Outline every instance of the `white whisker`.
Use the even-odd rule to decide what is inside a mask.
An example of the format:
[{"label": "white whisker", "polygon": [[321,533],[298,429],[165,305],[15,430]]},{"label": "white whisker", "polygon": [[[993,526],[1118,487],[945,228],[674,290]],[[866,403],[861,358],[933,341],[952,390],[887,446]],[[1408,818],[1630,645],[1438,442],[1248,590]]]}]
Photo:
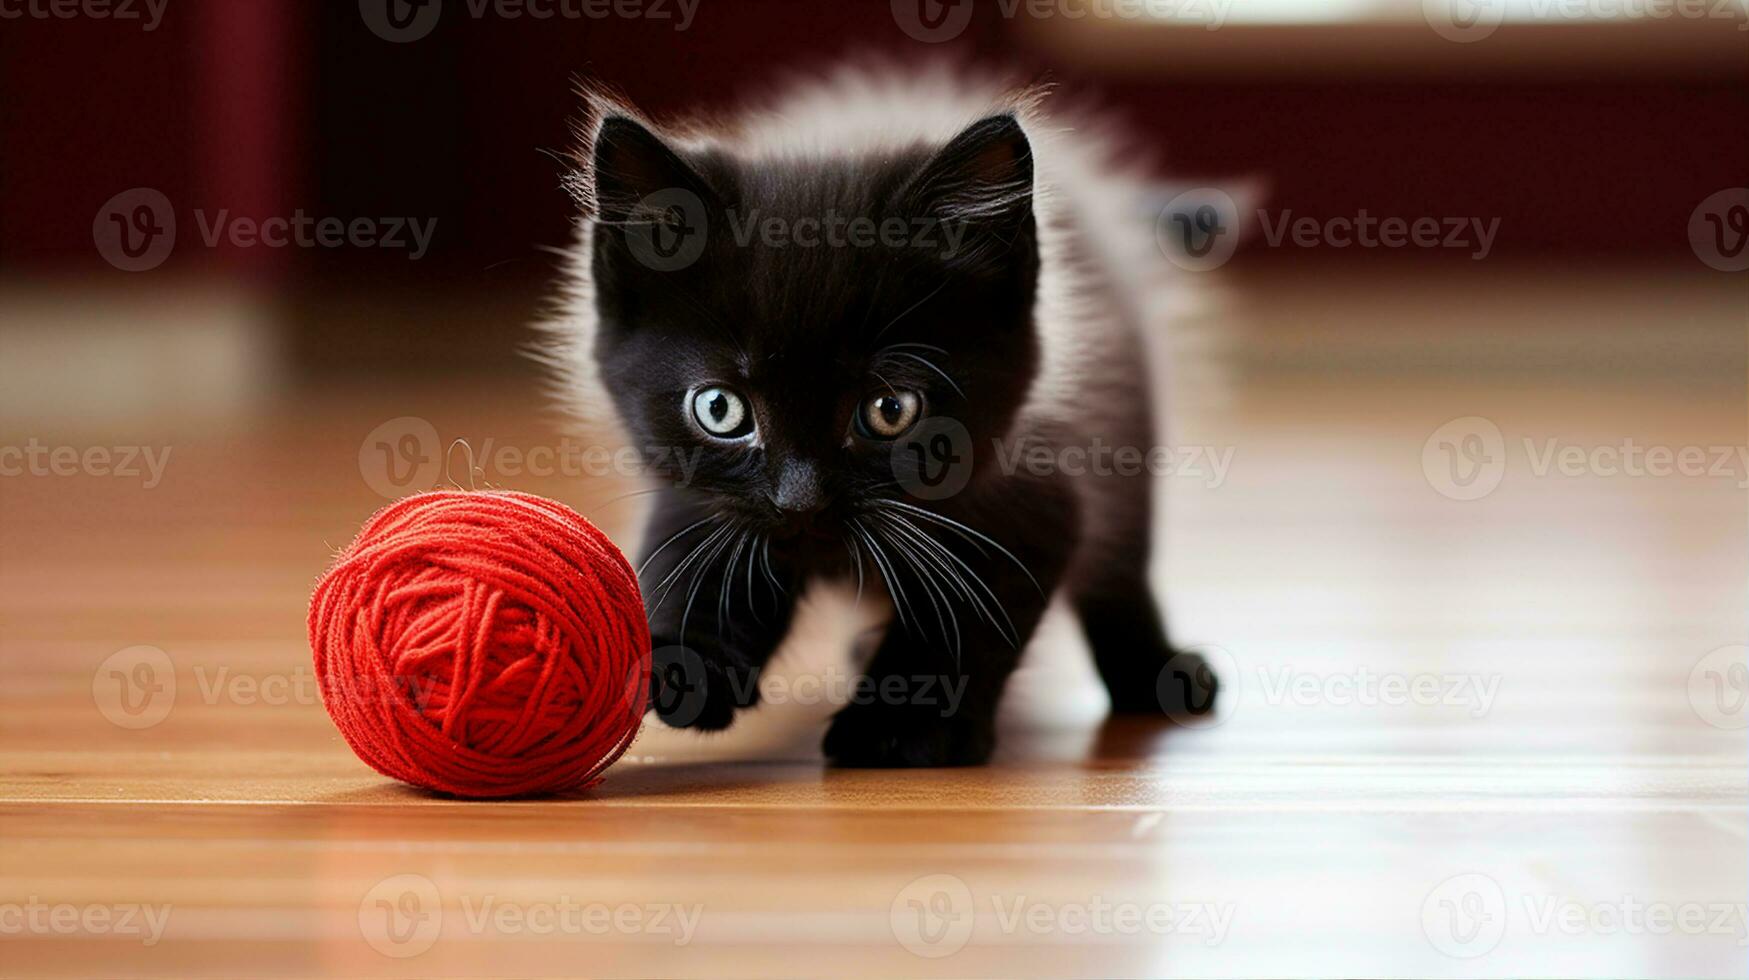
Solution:
[{"label": "white whisker", "polygon": [[686,628],[691,608],[703,583],[703,576],[730,544],[731,539],[726,535],[711,553],[694,571],[689,586],[688,598],[681,617],[679,635],[681,643],[685,644],[687,635]]},{"label": "white whisker", "polygon": [[869,549],[871,557],[881,573],[889,595],[893,600],[896,613],[902,626],[909,626],[909,618],[907,614],[909,603],[903,589],[877,541],[868,528],[858,525],[857,531]]},{"label": "white whisker", "polygon": [[[857,582],[855,598],[855,604],[860,606],[864,585],[864,573],[861,552],[854,538],[850,536],[844,536],[844,540],[855,567]],[[855,525],[856,519],[852,518],[851,523]]]},{"label": "white whisker", "polygon": [[719,588],[718,623],[718,635],[721,639],[723,626],[729,617],[730,609],[730,596],[732,592],[733,577],[739,561],[739,556],[753,535],[752,529],[744,529],[736,539],[733,551],[729,553],[729,558],[725,565],[724,579]]},{"label": "white whisker", "polygon": [[1016,565],[1028,578],[1041,596],[1048,599],[1048,595],[1028,568],[1014,554],[990,537],[958,521],[902,501],[891,499],[873,501],[875,506],[895,506],[924,519],[939,523],[964,534],[972,536],[996,550]]},{"label": "white whisker", "polygon": [[964,392],[953,378],[944,370],[925,357],[904,351],[892,350],[888,356],[916,361],[938,374],[962,398],[966,397]]},{"label": "white whisker", "polygon": [[651,615],[664,604],[667,597],[679,583],[678,576],[715,541],[724,536],[732,529],[732,525],[725,525],[718,528],[696,545],[655,588],[661,589],[662,593],[650,608]]},{"label": "white whisker", "polygon": [[887,537],[888,542],[908,561],[917,574],[918,581],[936,612],[938,622],[945,634],[950,620],[953,628],[955,667],[959,665],[963,642],[957,617],[952,612],[951,603],[944,588],[935,584],[933,570],[914,547],[899,537]]},{"label": "white whisker", "polygon": [[[999,598],[981,576],[948,548],[900,515],[882,513],[877,515],[886,520],[899,522],[894,526],[903,533],[911,535],[915,541],[929,552],[939,567],[957,583],[961,592],[979,614],[995,628],[1011,646],[1018,646],[1018,634],[1011,617]],[[997,612],[1002,616],[1002,622],[996,619]],[[984,599],[987,595],[990,605],[986,605]],[[983,596],[978,595],[977,589],[982,589]]]},{"label": "white whisker", "polygon": [[722,518],[721,514],[712,514],[678,531],[669,537],[642,562],[636,572],[637,576],[641,579],[645,571],[654,560],[670,545],[683,535],[703,525]]}]

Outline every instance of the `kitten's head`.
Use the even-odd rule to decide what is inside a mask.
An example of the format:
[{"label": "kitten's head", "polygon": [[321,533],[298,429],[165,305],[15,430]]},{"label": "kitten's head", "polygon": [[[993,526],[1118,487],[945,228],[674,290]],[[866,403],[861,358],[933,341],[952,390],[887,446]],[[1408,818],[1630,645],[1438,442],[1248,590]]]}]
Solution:
[{"label": "kitten's head", "polygon": [[[952,431],[959,455],[1007,432],[1035,374],[1039,351],[1031,317],[1040,259],[1032,204],[1033,162],[1028,138],[1014,114],[995,114],[974,123],[943,144],[898,146],[878,154],[750,156],[707,140],[669,141],[629,115],[610,113],[596,127],[588,156],[595,223],[591,260],[599,321],[594,355],[619,414],[657,473],[711,507],[776,536],[811,535],[837,540],[845,521],[880,498],[904,499],[918,469],[941,464],[940,442],[920,454],[903,450],[923,432]],[[968,474],[974,480],[982,468],[973,452]]]}]

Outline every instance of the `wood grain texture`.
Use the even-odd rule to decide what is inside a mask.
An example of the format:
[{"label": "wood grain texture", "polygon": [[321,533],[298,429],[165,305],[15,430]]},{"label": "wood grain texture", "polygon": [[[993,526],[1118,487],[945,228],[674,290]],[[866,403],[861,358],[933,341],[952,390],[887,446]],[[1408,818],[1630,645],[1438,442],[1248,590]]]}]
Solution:
[{"label": "wood grain texture", "polygon": [[[818,763],[819,711],[796,710],[786,737],[755,748],[649,730],[600,788],[572,798],[483,804],[441,799],[379,779],[346,750],[316,699],[302,627],[308,587],[371,509],[381,504],[359,463],[366,432],[408,415],[473,445],[487,482],[563,497],[629,542],[631,482],[604,472],[528,472],[497,452],[559,446],[529,391],[485,387],[295,391],[240,417],[62,421],[4,435],[6,444],[170,446],[161,483],[119,476],[6,476],[0,488],[0,974],[26,976],[927,975],[1743,976],[1749,753],[1729,666],[1749,620],[1749,472],[1666,477],[1536,469],[1545,446],[1745,446],[1744,303],[1714,279],[1646,277],[1637,293],[1618,282],[1506,282],[1484,302],[1510,318],[1463,323],[1464,292],[1401,281],[1359,297],[1322,281],[1271,285],[1242,299],[1179,380],[1177,443],[1232,450],[1226,475],[1163,477],[1169,524],[1158,568],[1180,641],[1216,647],[1234,697],[1210,728],[1110,720],[1071,623],[1054,613],[1014,683],[997,760],[989,768],[914,772],[830,771]],[[1501,430],[1506,464],[1498,489],[1474,501],[1442,496],[1423,450],[1440,425],[1484,416]],[[116,653],[142,644],[162,651],[167,670],[114,674]],[[1394,324],[1419,308],[1437,324],[1406,345]],[[1658,929],[1622,903],[1707,921]]]}]

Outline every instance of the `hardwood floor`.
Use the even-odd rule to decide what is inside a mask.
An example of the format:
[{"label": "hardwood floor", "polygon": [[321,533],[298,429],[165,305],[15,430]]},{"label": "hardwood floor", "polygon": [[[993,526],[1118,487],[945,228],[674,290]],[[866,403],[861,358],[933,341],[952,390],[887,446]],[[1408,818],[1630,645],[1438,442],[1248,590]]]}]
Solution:
[{"label": "hardwood floor", "polygon": [[[598,473],[529,471],[528,449],[566,445],[540,418],[538,392],[497,384],[287,391],[225,413],[0,422],[0,446],[151,447],[162,473],[26,472],[0,480],[0,974],[21,976],[598,975],[1743,976],[1749,968],[1749,708],[1749,489],[1745,297],[1728,276],[1638,275],[1463,282],[1244,282],[1212,331],[1190,334],[1173,394],[1179,446],[1207,447],[1198,470],[1161,477],[1169,518],[1158,569],[1178,640],[1210,650],[1231,692],[1211,726],[1111,720],[1070,621],[1054,613],[1015,681],[996,763],[980,770],[827,771],[815,748],[828,705],[792,703],[732,737],[705,739],[650,728],[599,789],[567,799],[472,804],[425,795],[379,778],[349,753],[316,698],[302,627],[309,586],[382,497],[366,434],[426,420],[443,443],[466,437],[487,482],[565,498],[630,545],[629,482]],[[1687,475],[1618,472],[1653,447],[1705,463]]]}]

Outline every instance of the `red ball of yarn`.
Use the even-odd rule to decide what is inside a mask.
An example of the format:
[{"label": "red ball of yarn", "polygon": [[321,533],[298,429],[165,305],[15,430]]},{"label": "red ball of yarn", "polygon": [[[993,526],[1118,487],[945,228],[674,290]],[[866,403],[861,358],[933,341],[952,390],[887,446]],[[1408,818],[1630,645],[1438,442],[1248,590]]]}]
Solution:
[{"label": "red ball of yarn", "polygon": [[591,786],[631,743],[644,712],[651,658],[648,628],[636,575],[614,544],[583,517],[560,503],[524,493],[435,491],[405,498],[377,512],[319,582],[312,597],[308,626],[322,702],[357,756],[381,773],[421,787],[465,797],[499,797],[565,791]]}]

